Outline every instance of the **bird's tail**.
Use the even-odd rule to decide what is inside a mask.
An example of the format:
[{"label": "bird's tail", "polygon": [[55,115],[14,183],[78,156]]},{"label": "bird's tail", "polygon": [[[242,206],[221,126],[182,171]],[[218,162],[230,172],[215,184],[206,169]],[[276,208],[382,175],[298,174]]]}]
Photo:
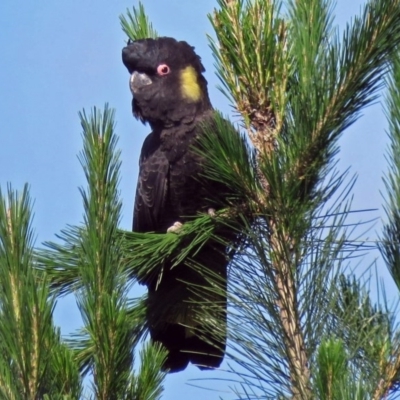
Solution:
[{"label": "bird's tail", "polygon": [[148,307],[147,306],[149,329],[153,340],[162,343],[169,351],[164,367],[171,372],[183,370],[190,361],[201,369],[218,368],[223,360],[226,345],[227,305],[226,291],[227,279],[227,265],[229,261],[223,251],[207,243],[196,255],[195,259],[170,268],[169,266],[164,265],[163,275],[156,286],[149,288]]}]

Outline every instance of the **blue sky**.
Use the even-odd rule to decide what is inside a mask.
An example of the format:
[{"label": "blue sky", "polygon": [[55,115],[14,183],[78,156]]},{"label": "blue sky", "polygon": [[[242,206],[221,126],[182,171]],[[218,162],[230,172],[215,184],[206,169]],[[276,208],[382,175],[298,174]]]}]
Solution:
[{"label": "blue sky", "polygon": [[[68,224],[79,224],[82,220],[82,201],[77,187],[86,185],[76,154],[81,150],[81,130],[77,113],[84,108],[88,111],[93,105],[102,108],[107,101],[116,111],[117,131],[122,152],[121,193],[123,204],[122,228],[130,230],[137,174],[138,157],[142,143],[149,129],[135,120],[131,113],[131,94],[128,87],[128,74],[121,61],[121,50],[127,40],[119,25],[119,15],[136,3],[131,1],[77,0],[62,1],[26,0],[1,0],[0,5],[0,123],[0,187],[4,190],[7,182],[11,182],[14,188],[21,190],[25,182],[29,182],[33,199],[35,216],[33,225],[37,235],[37,245],[47,240],[55,240],[55,235]],[[356,218],[382,217],[382,175],[386,168],[384,156],[387,144],[386,125],[381,105],[377,104],[364,110],[364,116],[342,135],[339,168],[343,170],[349,167],[359,177],[354,189],[354,209],[379,209]],[[205,33],[211,33],[211,27],[206,16],[216,6],[216,1],[148,0],[144,4],[154,26],[160,34],[189,42],[203,59],[213,105],[225,113],[229,112],[229,104],[216,88],[218,81],[214,73],[213,61]],[[192,379],[211,379],[223,376],[218,372],[201,372],[192,366],[184,372],[167,376],[164,399],[232,399],[233,395],[228,383],[211,381],[191,382]],[[55,318],[65,335],[80,325],[80,320],[72,296],[59,301]],[[336,9],[337,21],[341,26],[360,10],[361,0],[338,0]],[[382,263],[377,264],[387,286],[389,297],[394,288]],[[221,391],[208,391],[190,386],[193,384],[215,388]],[[375,252],[360,267],[367,266],[379,254]],[[367,235],[373,239],[380,223]]]}]

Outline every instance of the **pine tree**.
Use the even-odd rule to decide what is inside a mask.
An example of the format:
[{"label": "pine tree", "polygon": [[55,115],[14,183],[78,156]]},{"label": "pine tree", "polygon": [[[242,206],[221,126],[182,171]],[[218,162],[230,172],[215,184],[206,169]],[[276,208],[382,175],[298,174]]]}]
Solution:
[{"label": "pine tree", "polygon": [[[399,331],[396,324],[396,310],[389,309],[384,301],[373,302],[367,284],[347,266],[359,251],[369,251],[361,241],[356,242],[346,220],[350,213],[354,180],[334,167],[339,151],[338,140],[361,115],[361,111],[375,100],[385,79],[389,87],[386,106],[391,144],[388,155],[389,171],[385,179],[388,201],[386,205],[387,221],[379,248],[398,288],[399,284],[400,128],[400,63],[398,53],[400,41],[400,0],[369,0],[360,15],[349,24],[341,37],[334,24],[332,0],[218,0],[218,7],[210,17],[216,38],[210,39],[222,88],[243,123],[234,127],[222,118],[216,122],[220,140],[216,141],[215,132],[206,126],[201,152],[207,155],[206,175],[229,184],[232,194],[231,205],[212,216],[202,215],[190,222],[177,234],[139,234],[118,230],[121,206],[118,189],[120,163],[112,109],[80,113],[84,146],[80,158],[88,186],[81,189],[85,221],[82,226],[67,226],[58,236],[58,243],[46,243],[45,249],[35,249],[31,224],[31,202],[27,186],[20,195],[9,186],[5,196],[0,191],[0,397],[7,399],[71,399],[92,397],[98,399],[158,399],[162,395],[164,348],[141,340],[145,334],[145,298],[131,299],[127,292],[138,276],[158,267],[163,258],[187,259],[223,224],[237,230],[238,240],[230,245],[235,255],[229,270],[229,343],[227,357],[238,382],[237,398],[350,399],[383,399],[397,397],[400,366]],[[82,330],[68,340],[63,340],[51,317],[58,296],[74,292],[84,323]],[[158,36],[146,17],[142,3],[120,20],[129,39]],[[91,394],[83,390],[82,379],[89,373],[93,378]],[[220,290],[218,279],[210,273],[216,291]]]}]

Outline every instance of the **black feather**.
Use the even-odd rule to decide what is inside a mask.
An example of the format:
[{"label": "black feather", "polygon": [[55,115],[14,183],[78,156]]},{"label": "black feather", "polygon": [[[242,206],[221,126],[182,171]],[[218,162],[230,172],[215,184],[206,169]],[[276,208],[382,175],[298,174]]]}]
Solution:
[{"label": "black feather", "polygon": [[[151,232],[164,233],[177,221],[184,223],[188,217],[218,206],[221,199],[215,202],[210,200],[210,194],[223,193],[220,183],[200,179],[204,162],[194,149],[196,139],[202,134],[204,123],[211,123],[215,115],[208,96],[207,83],[202,74],[204,68],[199,57],[187,43],[170,38],[140,40],[133,42],[123,49],[123,62],[131,74],[140,73],[140,84],[133,87],[133,113],[139,119],[150,124],[152,131],[145,141],[141,152],[139,174],[134,211],[133,230],[137,232]],[[196,255],[194,261],[197,269],[185,262],[172,268],[168,260],[160,267],[158,275],[142,280],[149,288],[147,319],[152,339],[161,343],[170,351],[164,367],[172,372],[182,370],[191,362],[201,368],[217,368],[221,363],[224,355],[226,342],[226,284],[228,259],[225,246],[215,241],[208,241]],[[188,66],[193,67],[202,95],[195,101],[190,101],[181,95],[181,71]],[[171,72],[161,76],[157,72],[157,66],[167,64]],[[210,278],[212,274],[219,282],[219,293],[213,291],[214,284]],[[221,329],[218,337],[212,335],[213,327],[216,323]]]}]

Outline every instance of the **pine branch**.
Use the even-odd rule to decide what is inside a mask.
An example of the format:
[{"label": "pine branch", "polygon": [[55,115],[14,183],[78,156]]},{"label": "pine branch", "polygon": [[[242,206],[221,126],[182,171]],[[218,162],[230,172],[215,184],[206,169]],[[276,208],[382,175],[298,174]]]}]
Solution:
[{"label": "pine branch", "polygon": [[[217,37],[217,43],[209,36],[210,45],[217,63],[217,74],[223,85],[221,90],[233,103],[238,112],[242,115],[251,140],[256,150],[257,159],[263,155],[271,154],[276,147],[276,139],[283,126],[284,111],[286,107],[286,90],[291,62],[288,57],[287,46],[287,28],[284,21],[278,17],[281,1],[266,1],[258,0],[253,2],[240,0],[235,2],[224,0],[218,0],[220,9],[214,11],[214,15],[208,15]],[[257,166],[256,172],[266,196],[269,192],[269,184]]]},{"label": "pine branch", "polygon": [[103,113],[95,109],[89,118],[84,112],[80,114],[84,141],[84,149],[79,158],[85,173],[88,186],[87,190],[81,189],[84,206],[84,227],[81,231],[80,243],[82,258],[78,267],[82,284],[78,299],[78,305],[84,319],[88,342],[86,349],[91,349],[90,364],[93,372],[96,397],[100,399],[124,398],[131,370],[133,341],[127,313],[126,283],[120,272],[120,247],[116,234],[120,217],[121,203],[118,196],[119,170],[120,166],[119,153],[116,149],[117,139],[114,133],[113,111],[106,106]]},{"label": "pine branch", "polygon": [[81,238],[83,234],[83,227],[68,226],[67,229],[62,230],[61,233],[55,235],[61,242],[44,242],[45,249],[35,249],[35,254],[36,268],[44,272],[51,282],[50,288],[52,292],[60,296],[78,291],[82,286],[82,282],[80,278],[80,273],[79,266],[84,256],[81,244]]},{"label": "pine branch", "polygon": [[385,187],[388,197],[387,203],[385,209],[388,220],[383,232],[382,244],[380,249],[390,272],[400,290],[400,186],[399,182],[400,176],[400,57],[398,54],[393,60],[391,77],[388,79],[389,91],[386,102],[386,113],[389,124],[389,128],[390,148],[388,152],[387,159],[389,163],[389,171],[384,178]]},{"label": "pine branch", "polygon": [[[291,136],[292,146],[303,141],[301,152],[302,156],[291,166],[294,178],[307,182],[308,192],[318,183],[317,173],[330,161],[337,151],[336,141],[341,133],[358,118],[361,109],[375,100],[377,91],[387,70],[387,62],[400,38],[398,21],[400,10],[399,1],[371,1],[365,7],[362,15],[346,28],[341,46],[336,34],[330,42],[316,55],[314,68],[300,63],[301,68],[295,91],[299,96],[296,102],[290,101],[293,119],[289,119],[291,126],[290,131],[297,133]],[[293,57],[297,60],[301,58],[304,51],[303,35],[298,38],[293,37],[294,42],[299,41],[298,45],[294,44],[292,48],[296,53]],[[303,137],[295,138],[302,132]],[[306,109],[314,111],[309,114]],[[310,90],[311,81],[314,87]],[[330,37],[326,34],[325,41]]]},{"label": "pine branch", "polygon": [[[136,302],[128,301],[127,294],[129,286],[123,247],[123,238],[118,232],[121,204],[118,194],[119,172],[120,166],[119,153],[116,149],[117,137],[114,132],[114,113],[106,106],[103,112],[95,109],[89,117],[84,112],[80,114],[83,131],[84,148],[79,157],[87,180],[87,189],[80,189],[83,198],[84,212],[84,225],[80,227],[68,226],[59,237],[62,243],[47,243],[47,249],[36,252],[37,269],[46,271],[51,278],[53,289],[58,295],[73,291],[77,296],[78,305],[85,323],[84,328],[69,339],[69,343],[75,350],[75,358],[79,365],[83,375],[89,372],[93,372],[95,396],[100,399],[118,399],[128,395],[131,380],[140,378],[132,374],[133,350],[144,333],[145,308],[143,299]],[[154,381],[143,379],[143,385],[147,384],[147,390],[152,391]]]},{"label": "pine branch", "polygon": [[347,360],[344,343],[340,340],[326,339],[328,340],[323,340],[319,348],[317,361],[318,369],[316,379],[316,385],[318,389],[318,398],[322,400],[330,400],[335,398],[340,393],[343,382],[347,380],[348,375],[343,372],[347,370]]},{"label": "pine branch", "polygon": [[156,400],[160,399],[163,391],[163,384],[166,374],[165,372],[161,372],[161,368],[167,355],[167,351],[159,344],[156,343],[152,344],[148,342],[140,353],[141,367],[138,376],[134,381],[132,387],[133,399],[137,399]]},{"label": "pine branch", "polygon": [[138,8],[133,7],[133,15],[128,8],[125,15],[127,16],[121,15],[120,17],[120,21],[122,29],[126,34],[131,41],[148,38],[155,38],[159,35],[154,29],[147,16],[143,5],[141,1],[139,1]]},{"label": "pine branch", "polygon": [[[261,382],[266,382],[261,394],[274,397],[286,393],[281,389],[266,389],[272,381],[284,387],[292,386],[286,369],[291,359],[298,363],[291,368],[302,367],[295,352],[301,340],[296,338],[295,325],[290,325],[295,319],[288,320],[284,314],[288,308],[288,296],[278,297],[286,288],[276,289],[280,281],[273,263],[277,253],[271,244],[269,227],[264,217],[267,211],[272,219],[277,215],[259,204],[260,186],[254,174],[255,156],[245,139],[219,116],[211,130],[206,128],[200,142],[202,155],[207,155],[205,178],[221,182],[230,182],[230,190],[228,198],[233,199],[229,211],[222,211],[219,217],[231,227],[236,227],[246,238],[243,244],[235,249],[237,254],[230,271],[229,299],[235,310],[229,314],[231,338],[236,345],[234,353],[229,355]],[[349,210],[345,200],[352,188],[352,181],[343,190],[342,197],[328,210],[313,211],[308,215],[301,209],[275,210],[286,216],[283,226],[290,226],[295,229],[304,249],[289,260],[296,268],[296,290],[307,294],[296,307],[301,311],[296,320],[305,321],[300,327],[307,341],[307,353],[312,353],[320,339],[320,333],[324,330],[331,305],[328,299],[333,297],[337,273],[342,270],[341,263],[358,249],[347,246],[344,232],[340,229]],[[333,175],[328,198],[340,187],[344,179],[342,175]],[[239,374],[251,388],[256,385],[250,377]],[[198,219],[197,231],[201,232],[207,216]],[[331,288],[324,291],[320,289],[329,278],[331,282]],[[280,199],[291,198],[282,191]],[[211,275],[210,279],[217,286],[218,280]],[[248,361],[238,358],[238,354],[243,355]],[[291,254],[291,248],[286,248],[286,254]],[[283,359],[277,355],[289,354]],[[273,323],[265,319],[270,315]]]},{"label": "pine branch", "polygon": [[[311,250],[306,239],[315,232],[317,216],[342,183],[344,177],[333,178],[333,160],[338,150],[337,141],[341,133],[358,118],[360,110],[373,101],[387,68],[387,61],[400,41],[400,4],[398,0],[388,1],[378,0],[368,2],[361,17],[348,26],[341,44],[333,27],[332,2],[327,0],[315,1],[303,0],[289,2],[288,13],[290,19],[285,22],[279,16],[280,2],[241,1],[231,2],[221,0],[212,20],[218,41],[211,44],[217,61],[219,76],[228,95],[242,115],[247,126],[251,126],[250,138],[256,150],[256,175],[262,189],[255,200],[260,211],[259,233],[250,235],[251,245],[259,258],[269,285],[276,310],[270,304],[267,309],[281,329],[279,333],[287,359],[293,398],[311,398],[310,358],[315,350],[304,328],[316,324],[321,327],[328,322],[328,308],[325,303],[315,304],[316,312],[324,322],[319,322],[308,313],[309,320],[303,325],[304,307],[309,292],[315,297],[329,279],[337,280],[337,274],[331,275],[330,255],[322,246],[318,249],[321,259],[305,269],[307,256]],[[318,261],[324,270],[318,277],[319,287],[306,280],[311,268],[318,268]],[[338,251],[344,250],[345,237],[337,236],[339,232],[333,229],[331,239],[338,238]],[[349,212],[348,203],[339,204],[336,213],[344,216]],[[332,285],[328,292],[327,305],[337,295]]]},{"label": "pine branch", "polygon": [[[398,288],[400,289],[400,200],[400,187],[399,183],[400,179],[400,55],[399,52],[393,57],[391,65],[391,74],[387,81],[389,89],[386,101],[386,113],[389,124],[389,129],[390,147],[387,158],[389,165],[389,171],[384,178],[385,186],[388,198],[385,206],[385,210],[388,220],[383,229],[382,242],[379,248],[387,267],[393,278]],[[385,358],[382,369],[381,378],[374,395],[374,399],[384,398],[395,387],[399,386],[400,360],[400,347],[398,343],[392,349],[388,349],[389,354],[385,354]]]},{"label": "pine branch", "polygon": [[31,203],[26,185],[21,195],[8,188],[7,198],[4,198],[0,190],[0,298],[1,312],[0,337],[0,390],[5,398],[41,398],[46,395],[55,399],[80,397],[81,385],[78,369],[73,361],[71,350],[61,343],[60,336],[53,325],[52,316],[55,303],[49,292],[49,283],[46,277],[33,269],[33,233],[31,227]]},{"label": "pine branch", "polygon": [[277,17],[281,5],[281,1],[235,1],[219,0],[217,5],[221,8],[209,16],[217,37],[217,42],[209,38],[217,65],[218,75],[223,85],[223,93],[234,102],[236,109],[242,114],[249,129],[250,137],[255,147],[262,153],[271,152],[275,146],[275,137],[282,127],[285,104],[285,94],[290,63],[288,59],[286,49],[287,45],[286,28],[284,21]]}]

